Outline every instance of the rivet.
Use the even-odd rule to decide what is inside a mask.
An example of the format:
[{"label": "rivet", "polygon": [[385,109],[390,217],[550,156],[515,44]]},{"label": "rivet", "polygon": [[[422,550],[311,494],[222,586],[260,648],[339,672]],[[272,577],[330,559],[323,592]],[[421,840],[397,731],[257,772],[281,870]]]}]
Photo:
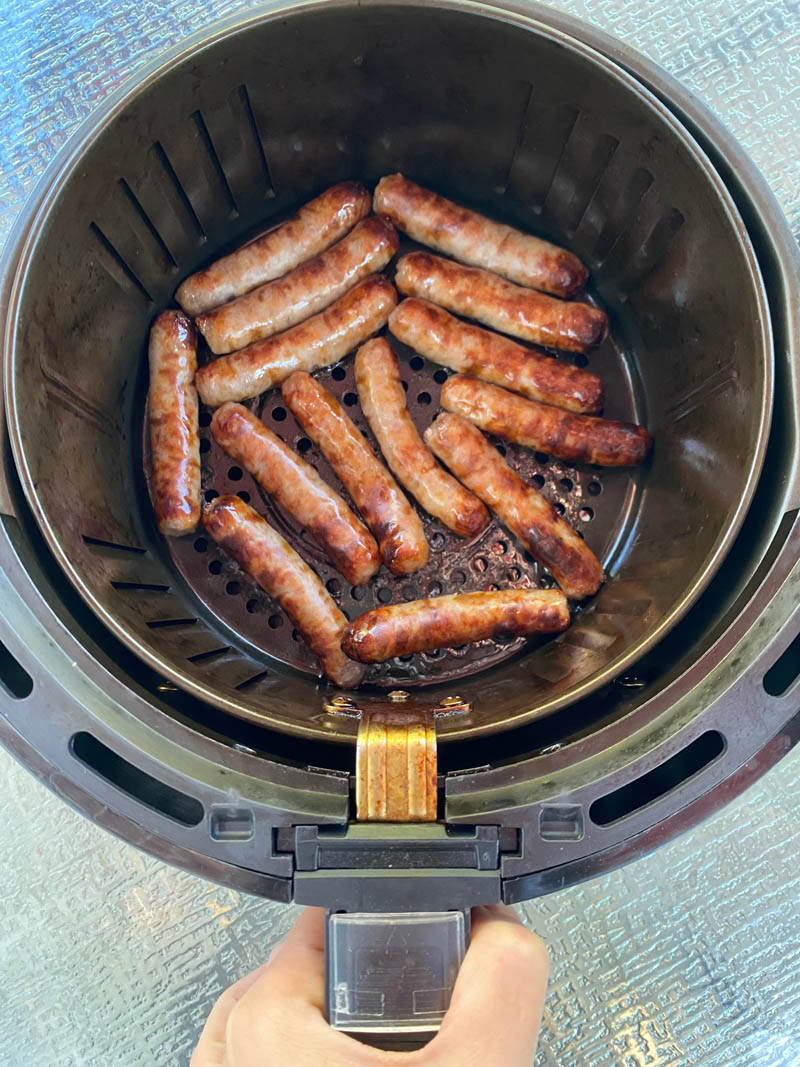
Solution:
[{"label": "rivet", "polygon": [[408,692],[401,690],[397,690],[389,692],[388,697],[389,701],[397,703],[404,702],[410,697]]},{"label": "rivet", "polygon": [[440,708],[449,708],[462,705],[464,702],[462,697],[455,695],[444,698],[440,704]]}]

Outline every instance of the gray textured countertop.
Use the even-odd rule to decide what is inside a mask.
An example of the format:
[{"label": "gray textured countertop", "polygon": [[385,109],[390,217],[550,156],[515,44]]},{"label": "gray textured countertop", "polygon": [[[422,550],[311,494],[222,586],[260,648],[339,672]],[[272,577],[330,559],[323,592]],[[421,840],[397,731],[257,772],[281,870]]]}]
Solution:
[{"label": "gray textured countertop", "polygon": [[[539,1063],[548,1067],[723,1067],[800,1067],[800,751],[796,751],[730,806],[687,836],[624,869],[522,907],[523,915],[550,945],[553,968]],[[226,985],[261,962],[292,921],[294,909],[250,898],[166,866],[110,836],[70,810],[0,752],[0,844],[5,902],[0,937],[0,1063],[15,1067],[121,1067],[185,1063],[213,1000]],[[99,101],[147,59],[215,18],[248,6],[223,0],[113,0],[7,0],[0,10],[0,242],[6,238],[18,210],[56,150]],[[719,114],[761,167],[800,238],[800,5],[796,0],[686,0],[679,6],[640,0],[597,0],[553,5],[596,24],[662,64]]]}]

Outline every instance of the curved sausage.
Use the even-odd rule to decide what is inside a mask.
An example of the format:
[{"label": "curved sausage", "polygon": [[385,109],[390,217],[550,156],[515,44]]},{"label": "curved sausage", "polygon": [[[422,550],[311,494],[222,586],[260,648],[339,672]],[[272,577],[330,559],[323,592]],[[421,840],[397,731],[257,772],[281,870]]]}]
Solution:
[{"label": "curved sausage", "polygon": [[582,539],[555,511],[545,498],[520,478],[475,426],[457,414],[444,413],[426,430],[425,439],[434,452],[466,486],[476,493],[540,563],[548,568],[568,597],[579,599],[593,595],[601,585],[604,577],[600,563]]},{"label": "curved sausage", "polygon": [[210,429],[218,444],[253,475],[263,488],[274,497],[283,509],[291,514],[320,546],[337,569],[352,586],[366,583],[379,569],[381,560],[375,540],[341,497],[325,483],[313,467],[297,455],[252,413],[239,404],[227,403],[215,411]]},{"label": "curved sausage", "polygon": [[589,272],[575,255],[551,243],[489,219],[414,183],[399,173],[382,178],[375,189],[373,203],[375,212],[385,216],[411,238],[467,264],[484,268],[521,285],[542,290],[560,297],[571,297],[584,285]]},{"label": "curved sausage", "polygon": [[569,461],[608,466],[631,466],[643,463],[652,445],[652,438],[646,429],[638,425],[571,413],[558,408],[530,401],[500,388],[463,375],[455,375],[444,384],[441,391],[441,406],[448,410],[464,416],[485,432]]},{"label": "curved sausage", "polygon": [[400,575],[411,573],[424,567],[428,560],[429,548],[420,518],[389,473],[375,456],[366,440],[343,410],[337,399],[308,374],[297,372],[288,377],[282,387],[284,401],[310,438],[318,444],[377,540],[383,561],[393,574]]},{"label": "curved sausage", "polygon": [[596,412],[603,409],[603,382],[598,376],[539,351],[526,348],[507,338],[456,318],[443,309],[427,301],[409,298],[402,301],[389,317],[389,329],[400,340],[430,360],[511,390],[531,399],[578,412]]},{"label": "curved sausage", "polygon": [[359,685],[365,669],[347,658],[341,648],[341,639],[348,621],[327,592],[319,578],[286,541],[255,511],[236,496],[220,496],[204,508],[203,523],[210,536],[277,602],[306,640],[319,660],[323,672],[337,685],[347,688]]},{"label": "curved sausage", "polygon": [[151,329],[148,354],[149,369],[148,417],[150,438],[153,504],[159,530],[163,535],[178,536],[194,530],[200,518],[201,467],[200,463],[197,392],[193,383],[196,370],[196,335],[191,322],[178,311],[165,311],[157,317]]},{"label": "curved sausage", "polygon": [[323,251],[343,236],[371,210],[370,194],[360,183],[347,181],[337,184],[303,206],[294,216],[271,228],[264,234],[185,280],[176,292],[176,299],[187,313],[195,315],[220,305],[292,270],[299,264]]},{"label": "curved sausage", "polygon": [[336,362],[385,325],[389,314],[397,302],[397,295],[391,283],[381,275],[374,275],[364,280],[324,311],[282,333],[215,360],[199,369],[194,380],[201,400],[209,406],[218,406],[227,401],[239,401],[253,397],[279,384],[296,370],[310,371]]},{"label": "curved sausage", "polygon": [[355,361],[355,379],[362,409],[392,473],[425,510],[462,537],[471,537],[480,532],[489,522],[489,516],[484,504],[441,467],[421,438],[408,411],[396,358],[385,339],[377,338],[368,342],[358,350]]},{"label": "curved sausage", "polygon": [[513,284],[488,271],[462,265],[425,252],[414,252],[400,258],[394,282],[401,293],[431,301],[455,313],[478,320],[495,329],[534,343],[573,352],[584,352],[604,339],[609,328],[606,313],[588,304],[564,301]]},{"label": "curved sausage", "polygon": [[365,613],[347,626],[341,646],[348,656],[363,663],[382,662],[397,656],[449,647],[458,647],[466,643],[493,638],[526,636],[535,633],[562,632],[570,624],[570,614],[565,595],[559,590],[509,589],[501,591],[457,594],[385,606]]},{"label": "curved sausage", "polygon": [[218,308],[197,317],[196,324],[214,354],[230,352],[289,328],[327,307],[368,275],[379,272],[391,259],[398,247],[397,233],[387,221],[373,216],[361,222],[341,240],[316,257],[302,264],[285,276],[270,282]]}]

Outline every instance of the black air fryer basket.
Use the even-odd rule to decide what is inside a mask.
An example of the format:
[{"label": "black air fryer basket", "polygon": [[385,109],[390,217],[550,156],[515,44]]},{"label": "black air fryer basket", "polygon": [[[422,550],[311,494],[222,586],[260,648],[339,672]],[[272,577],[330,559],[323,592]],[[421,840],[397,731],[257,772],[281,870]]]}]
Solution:
[{"label": "black air fryer basket", "polygon": [[[535,5],[448,3],[312,3],[268,8],[205,32],[129,83],[77,133],[47,173],[12,235],[3,265],[5,431],[0,493],[4,666],[2,741],[66,799],[125,838],[175,863],[241,889],[347,912],[443,912],[493,900],[519,901],[619,864],[692,824],[773,764],[796,740],[800,530],[798,468],[798,252],[766,185],[741,150],[698,103],[663,73],[593,30]],[[165,544],[153,527],[144,479],[142,438],[147,330],[181,280],[342,178],[368,183],[397,170],[466,204],[572,248],[593,271],[589,297],[610,312],[612,336],[589,359],[606,384],[607,416],[645,423],[656,438],[653,459],[642,471],[583,469],[509,446],[507,459],[556,503],[602,559],[610,579],[562,638],[534,644],[493,642],[395,661],[373,670],[363,691],[341,695],[318,679],[313,657],[275,605],[202,535]],[[211,441],[205,417],[204,493],[243,493],[312,563],[349,617],[379,603],[479,588],[545,584],[548,579],[499,527],[465,543],[426,517],[432,559],[423,572],[403,580],[381,575],[366,589],[350,590],[309,541]],[[434,717],[438,742],[439,822],[425,826],[357,822],[351,795],[359,721],[384,707]],[[413,417],[424,428],[437,409],[441,370],[397,345]],[[302,431],[272,392],[254,408],[291,446],[301,445]],[[349,406],[355,390],[351,358],[319,376]],[[305,454],[334,485],[335,479],[313,447]]]}]

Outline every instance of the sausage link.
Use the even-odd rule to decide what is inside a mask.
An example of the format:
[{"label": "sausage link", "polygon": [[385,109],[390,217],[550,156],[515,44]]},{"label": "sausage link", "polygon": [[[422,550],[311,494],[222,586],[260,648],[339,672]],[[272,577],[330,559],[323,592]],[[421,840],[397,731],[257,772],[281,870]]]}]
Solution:
[{"label": "sausage link", "polygon": [[565,301],[516,285],[485,270],[461,265],[426,252],[412,252],[400,259],[395,279],[396,286],[403,294],[429,300],[455,313],[478,320],[495,329],[534,343],[573,352],[584,352],[605,338],[608,328],[606,312],[587,304]]},{"label": "sausage link", "polygon": [[562,591],[532,589],[524,590],[511,589],[499,591],[457,594],[386,606],[365,613],[346,627],[342,647],[348,656],[363,663],[374,663],[417,652],[460,646],[471,642],[502,637],[515,637],[541,633],[562,632],[570,623],[570,614],[566,599]]},{"label": "sausage link", "polygon": [[578,412],[598,412],[603,408],[603,384],[598,376],[539,351],[528,349],[507,338],[477,326],[462,321],[428,301],[409,298],[402,301],[389,317],[389,329],[400,340],[428,359],[508,389],[534,400]]},{"label": "sausage link", "polygon": [[218,497],[204,509],[203,523],[210,536],[275,600],[302,634],[317,657],[324,673],[337,685],[348,688],[357,686],[363,677],[364,668],[346,657],[341,647],[341,640],[348,621],[328,593],[316,574],[283,538],[253,509],[234,495]]},{"label": "sausage link", "polygon": [[561,519],[544,497],[520,478],[475,426],[459,415],[445,412],[426,430],[425,439],[434,452],[469,489],[476,493],[540,563],[548,568],[568,597],[579,599],[593,595],[604,581],[600,563],[585,543],[569,525]]},{"label": "sausage link", "polygon": [[195,529],[200,518],[201,467],[200,463],[197,392],[193,383],[197,364],[195,331],[190,320],[177,311],[165,311],[157,317],[151,329],[149,345],[149,379],[148,416],[150,439],[153,503],[159,531],[164,535],[179,536]]},{"label": "sausage link", "polygon": [[385,325],[389,314],[397,302],[397,295],[391,283],[381,275],[374,275],[364,280],[324,311],[282,333],[215,360],[198,370],[195,381],[201,400],[207,405],[216,407],[227,401],[239,401],[253,397],[279,384],[296,370],[309,371],[335,363]]},{"label": "sausage link", "polygon": [[228,403],[215,411],[211,424],[212,435],[220,446],[251,473],[265,490],[273,496],[284,510],[291,514],[319,545],[350,585],[363,585],[379,570],[381,560],[375,540],[341,497],[325,483],[314,468],[297,455],[253,414],[241,405]]},{"label": "sausage link", "polygon": [[488,512],[482,502],[440,466],[420,436],[408,411],[396,359],[388,343],[381,337],[368,342],[358,350],[355,361],[355,379],[362,409],[392,473],[424,509],[460,536],[471,537],[480,532],[489,522]]},{"label": "sausage link", "polygon": [[281,276],[324,250],[342,237],[371,210],[371,198],[368,191],[358,182],[343,182],[335,185],[299,209],[295,215],[270,229],[261,236],[186,279],[177,290],[176,298],[183,309],[190,315],[196,315],[225,303],[268,281]]},{"label": "sausage link", "polygon": [[368,275],[379,272],[391,259],[398,247],[397,233],[387,221],[373,216],[361,222],[341,240],[316,257],[302,264],[285,276],[270,282],[218,308],[197,317],[196,324],[214,354],[230,352],[289,328],[327,307]]},{"label": "sausage link", "polygon": [[310,438],[316,442],[346,489],[377,540],[383,561],[392,573],[398,575],[411,573],[424,567],[428,560],[429,546],[419,517],[390,474],[376,457],[364,437],[345,413],[336,398],[308,374],[297,372],[285,380],[282,389],[284,401]]},{"label": "sausage link", "polygon": [[562,297],[573,296],[585,283],[589,273],[579,259],[570,252],[551,243],[489,219],[414,183],[399,173],[383,177],[375,189],[373,203],[375,212],[387,217],[402,231],[415,240],[467,264],[487,269],[523,286],[532,287]]},{"label": "sausage link", "polygon": [[500,388],[463,375],[455,375],[444,384],[441,391],[441,406],[448,410],[464,416],[485,432],[569,461],[608,466],[631,466],[643,463],[652,445],[652,438],[646,429],[638,425],[571,413],[558,408],[528,400]]}]

